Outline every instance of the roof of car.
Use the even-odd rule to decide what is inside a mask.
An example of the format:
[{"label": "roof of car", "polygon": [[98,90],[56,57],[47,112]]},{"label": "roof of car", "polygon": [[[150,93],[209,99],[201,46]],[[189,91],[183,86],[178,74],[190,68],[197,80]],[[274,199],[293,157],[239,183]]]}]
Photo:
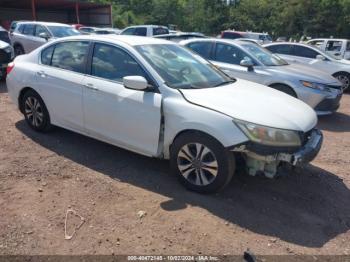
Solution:
[{"label": "roof of car", "polygon": [[243,41],[239,39],[233,39],[215,38],[196,38],[194,39],[184,40],[179,43],[186,44],[194,42],[203,42],[214,41],[222,43],[231,44],[244,44],[251,43],[247,41]]},{"label": "roof of car", "polygon": [[323,41],[327,40],[336,41],[349,41],[349,39],[333,38],[314,38],[316,39],[311,39],[306,42],[317,41]]},{"label": "roof of car", "polygon": [[131,46],[143,45],[156,44],[176,44],[166,40],[153,38],[151,37],[138,36],[130,35],[121,35],[110,34],[106,35],[81,35],[64,38],[67,39],[86,40],[105,41],[113,43],[123,42],[124,43]]},{"label": "roof of car", "polygon": [[136,25],[134,26],[130,26],[125,28],[125,29],[128,28],[145,27],[149,27],[164,28],[168,28],[166,26],[158,25]]},{"label": "roof of car", "polygon": [[33,21],[32,21],[21,21],[20,23],[19,21],[17,25],[24,24],[38,24],[48,26],[65,26],[70,27],[70,25],[62,23],[50,22]]}]

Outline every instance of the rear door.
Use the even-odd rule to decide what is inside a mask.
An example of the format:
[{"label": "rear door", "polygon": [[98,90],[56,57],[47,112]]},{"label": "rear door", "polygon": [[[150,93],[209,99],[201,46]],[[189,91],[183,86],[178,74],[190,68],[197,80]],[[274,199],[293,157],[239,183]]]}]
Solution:
[{"label": "rear door", "polygon": [[35,24],[31,24],[29,23],[24,25],[23,31],[22,35],[18,35],[19,41],[22,45],[26,54],[34,50],[36,47],[34,34],[35,30]]},{"label": "rear door", "polygon": [[83,100],[85,120],[85,126],[89,134],[96,138],[128,149],[136,152],[151,156],[157,156],[160,129],[161,117],[161,94],[155,91],[142,91],[125,88],[123,84],[123,77],[128,76],[142,76],[146,78],[150,85],[155,85],[139,62],[126,50],[118,46],[101,43],[95,43],[92,58],[89,67],[89,75],[84,80]]},{"label": "rear door", "polygon": [[37,84],[44,101],[47,106],[54,123],[58,125],[66,128],[84,133],[84,123],[82,99],[82,83],[85,73],[89,47],[89,41],[70,41],[56,44],[44,49],[41,54],[41,62],[39,66],[39,70],[36,72]]}]

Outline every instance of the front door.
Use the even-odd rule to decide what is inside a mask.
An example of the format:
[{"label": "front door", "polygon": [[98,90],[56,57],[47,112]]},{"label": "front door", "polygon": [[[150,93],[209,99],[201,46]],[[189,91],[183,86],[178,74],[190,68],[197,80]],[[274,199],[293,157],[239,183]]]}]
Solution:
[{"label": "front door", "polygon": [[157,156],[161,119],[161,94],[151,91],[142,91],[125,88],[122,82],[124,76],[142,76],[149,79],[148,75],[133,57],[126,51],[118,47],[106,44],[96,43],[94,47],[93,55],[91,63],[91,73],[84,80],[83,98],[84,104],[85,126],[88,133],[97,138],[105,141],[145,155],[153,156]]}]

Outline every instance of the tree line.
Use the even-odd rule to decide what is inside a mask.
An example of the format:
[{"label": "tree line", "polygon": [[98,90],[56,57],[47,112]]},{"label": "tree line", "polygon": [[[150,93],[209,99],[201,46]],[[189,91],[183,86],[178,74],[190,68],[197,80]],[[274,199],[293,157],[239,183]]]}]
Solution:
[{"label": "tree line", "polygon": [[226,29],[232,29],[246,31],[268,32],[275,37],[281,36],[299,38],[302,36],[321,37],[337,37],[350,38],[350,0],[230,0],[120,0],[90,0],[96,2],[113,3],[113,18],[115,27],[123,28],[130,25],[145,24],[176,25],[179,30],[201,32],[210,35],[215,35]]}]

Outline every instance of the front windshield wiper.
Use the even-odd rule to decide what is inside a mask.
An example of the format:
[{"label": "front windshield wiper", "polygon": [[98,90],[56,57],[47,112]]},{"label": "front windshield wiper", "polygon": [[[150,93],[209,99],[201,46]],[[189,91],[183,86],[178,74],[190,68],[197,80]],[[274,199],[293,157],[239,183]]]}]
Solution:
[{"label": "front windshield wiper", "polygon": [[225,81],[222,82],[214,86],[215,87],[217,87],[225,85],[236,82],[236,80],[232,79],[231,80]]}]

